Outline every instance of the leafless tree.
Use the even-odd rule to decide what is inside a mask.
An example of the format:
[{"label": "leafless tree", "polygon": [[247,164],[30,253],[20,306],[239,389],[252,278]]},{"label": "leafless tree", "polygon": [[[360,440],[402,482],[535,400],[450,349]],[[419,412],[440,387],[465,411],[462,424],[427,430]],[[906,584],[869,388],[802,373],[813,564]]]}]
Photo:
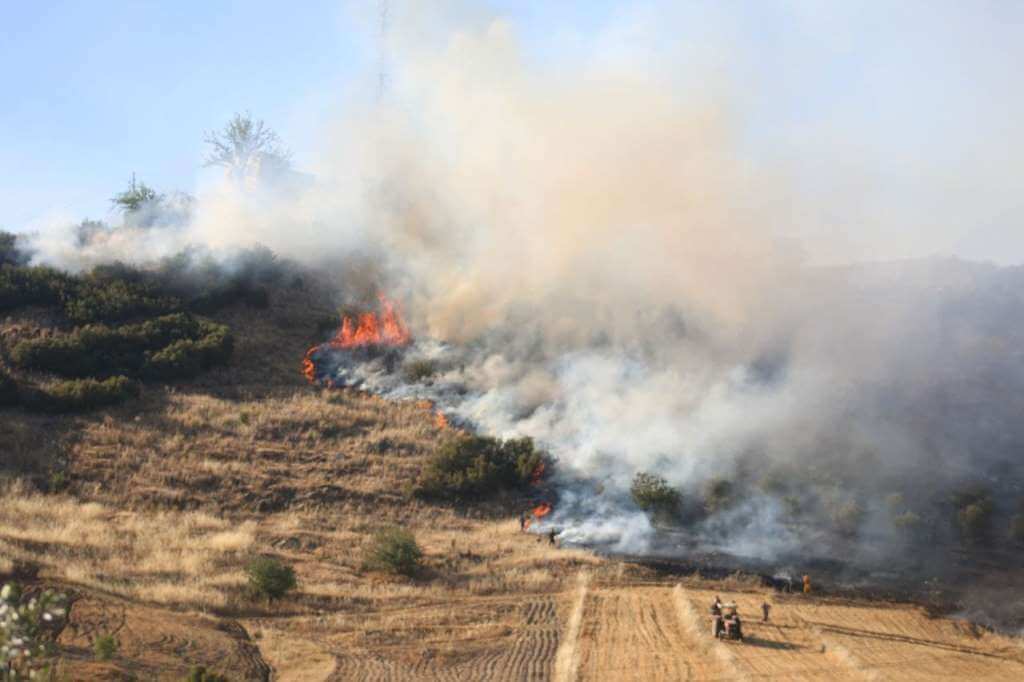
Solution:
[{"label": "leafless tree", "polygon": [[239,181],[249,177],[258,176],[265,173],[269,170],[280,171],[290,167],[291,153],[281,143],[277,134],[266,126],[262,120],[254,120],[248,112],[244,114],[236,114],[221,131],[208,132],[203,139],[211,148],[205,159],[204,167],[221,166],[234,178]]}]

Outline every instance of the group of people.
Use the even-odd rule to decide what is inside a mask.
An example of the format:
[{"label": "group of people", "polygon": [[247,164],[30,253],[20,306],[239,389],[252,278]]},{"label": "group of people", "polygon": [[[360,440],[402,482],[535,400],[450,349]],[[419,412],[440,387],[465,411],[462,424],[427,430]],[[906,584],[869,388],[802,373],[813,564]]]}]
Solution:
[{"label": "group of people", "polygon": [[[712,634],[716,638],[734,639],[743,642],[742,622],[738,613],[737,605],[733,603],[724,604],[717,595],[710,608],[712,620]],[[761,607],[763,615],[763,622],[768,623],[771,605],[764,601]]]},{"label": "group of people", "polygon": [[712,620],[712,633],[715,638],[721,638],[743,640],[742,623],[735,603],[723,604],[717,595],[710,609]]}]

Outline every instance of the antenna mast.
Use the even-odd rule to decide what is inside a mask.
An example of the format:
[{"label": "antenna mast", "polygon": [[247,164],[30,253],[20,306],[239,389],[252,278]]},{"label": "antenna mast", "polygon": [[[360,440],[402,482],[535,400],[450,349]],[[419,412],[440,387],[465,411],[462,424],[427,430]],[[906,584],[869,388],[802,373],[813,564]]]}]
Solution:
[{"label": "antenna mast", "polygon": [[379,105],[382,101],[386,92],[388,83],[388,56],[387,37],[389,17],[389,0],[379,0],[378,4],[379,22],[379,52],[378,83],[377,100]]}]

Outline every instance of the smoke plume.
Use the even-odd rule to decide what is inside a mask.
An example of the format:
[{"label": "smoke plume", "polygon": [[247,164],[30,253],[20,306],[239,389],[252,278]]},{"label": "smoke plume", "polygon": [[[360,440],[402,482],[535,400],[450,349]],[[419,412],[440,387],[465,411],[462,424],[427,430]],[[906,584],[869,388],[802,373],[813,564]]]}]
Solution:
[{"label": "smoke plume", "polygon": [[[159,231],[169,251],[192,243],[223,250],[258,242],[287,257],[330,268],[356,258],[373,263],[379,288],[400,300],[419,343],[412,352],[437,361],[442,370],[430,386],[409,386],[379,367],[347,368],[364,384],[399,397],[428,395],[456,418],[494,436],[532,435],[556,456],[563,495],[545,526],[559,528],[564,539],[635,552],[658,551],[664,538],[629,496],[630,481],[640,471],[656,473],[681,492],[693,541],[754,557],[822,556],[836,551],[870,565],[892,561],[909,543],[945,547],[958,542],[956,495],[981,494],[995,506],[987,532],[1001,542],[1018,503],[1024,397],[1022,270],[939,259],[825,267],[808,259],[828,236],[810,228],[801,208],[815,203],[785,171],[751,156],[742,99],[708,59],[643,49],[644,22],[628,23],[604,34],[594,52],[544,65],[523,49],[511,24],[482,16],[427,31],[420,16],[398,14],[389,37],[388,89],[374,104],[351,102],[338,124],[328,131],[310,183],[280,188],[212,188],[200,195],[189,224]],[[103,248],[138,254],[136,236],[151,249],[162,243],[137,230],[109,238]]]}]

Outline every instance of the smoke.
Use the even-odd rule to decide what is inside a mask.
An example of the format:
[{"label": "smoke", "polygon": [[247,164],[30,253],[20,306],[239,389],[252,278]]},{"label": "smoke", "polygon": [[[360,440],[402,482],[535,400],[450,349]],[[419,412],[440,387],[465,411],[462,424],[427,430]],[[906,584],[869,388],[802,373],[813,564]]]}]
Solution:
[{"label": "smoke", "polygon": [[[1020,466],[1013,456],[1024,444],[1021,296],[1024,272],[941,259],[826,268],[808,261],[831,237],[807,224],[822,214],[795,174],[750,152],[744,103],[706,43],[669,50],[645,14],[623,18],[595,40],[596,47],[547,64],[525,49],[511,24],[478,13],[428,25],[413,10],[393,16],[387,94],[371,106],[352,102],[335,127],[325,132],[311,183],[241,189],[224,183],[201,193],[188,223],[154,231],[127,227],[104,236],[105,256],[143,260],[197,243],[218,251],[259,243],[285,256],[323,267],[369,261],[381,288],[401,300],[421,344],[412,352],[438,360],[446,370],[429,386],[408,386],[382,366],[344,367],[344,378],[399,397],[427,395],[460,420],[497,436],[531,435],[557,456],[563,496],[546,523],[568,540],[636,552],[657,551],[660,532],[630,499],[629,484],[638,471],[657,473],[682,492],[691,542],[763,558],[838,553],[873,564],[889,560],[909,542],[891,518],[913,513],[930,534],[917,535],[942,548],[957,540],[950,495],[980,485],[995,502],[994,536],[1016,509]],[[36,248],[58,261],[82,258],[41,241]],[[730,491],[716,501],[708,490]]]}]

